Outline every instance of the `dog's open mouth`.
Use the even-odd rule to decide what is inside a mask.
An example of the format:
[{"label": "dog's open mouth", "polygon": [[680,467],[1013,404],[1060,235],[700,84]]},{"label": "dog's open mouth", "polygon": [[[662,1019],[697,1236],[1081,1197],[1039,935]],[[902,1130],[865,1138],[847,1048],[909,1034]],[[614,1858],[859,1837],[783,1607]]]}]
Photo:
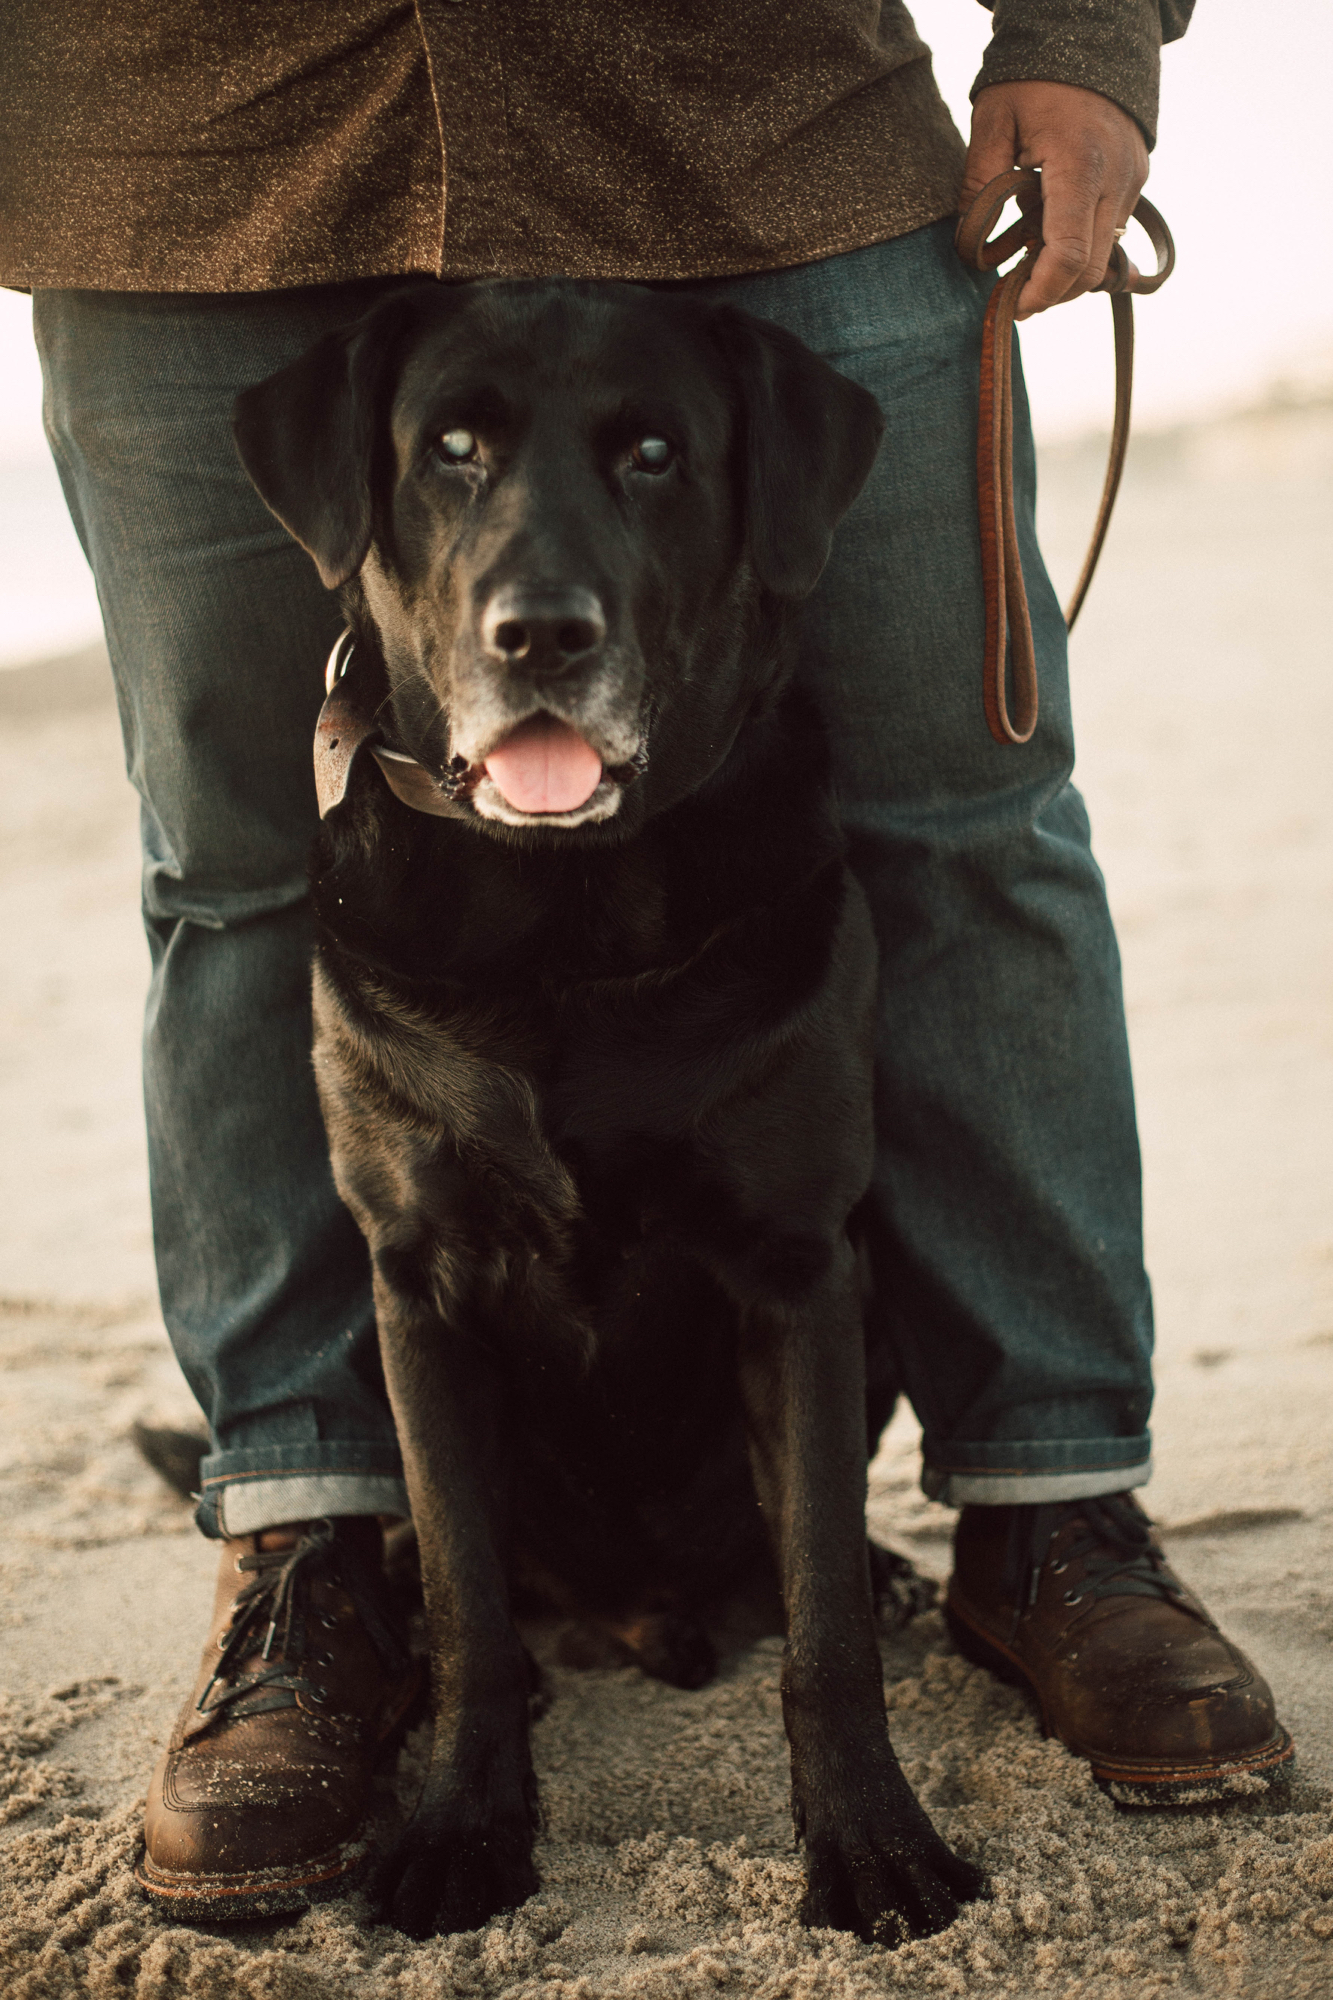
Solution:
[{"label": "dog's open mouth", "polygon": [[563,815],[575,812],[589,803],[603,778],[603,762],[598,752],[571,725],[545,713],[532,716],[509,734],[484,760],[484,769],[502,799],[514,812],[530,815]]},{"label": "dog's open mouth", "polygon": [[646,765],[646,750],[642,740],[627,761],[611,764],[578,729],[559,717],[544,712],[528,717],[474,764],[464,768],[461,756],[453,766],[452,797],[467,797],[479,816],[517,826],[534,824],[565,829],[609,819],[618,812],[625,787],[639,777]]}]

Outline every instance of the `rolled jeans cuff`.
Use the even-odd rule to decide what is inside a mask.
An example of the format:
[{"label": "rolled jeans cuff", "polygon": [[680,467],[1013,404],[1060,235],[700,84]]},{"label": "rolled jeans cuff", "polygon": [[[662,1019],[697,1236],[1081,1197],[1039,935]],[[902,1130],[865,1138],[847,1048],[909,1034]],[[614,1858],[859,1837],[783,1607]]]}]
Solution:
[{"label": "rolled jeans cuff", "polygon": [[291,1521],[333,1516],[374,1515],[410,1516],[410,1506],[399,1462],[381,1446],[351,1441],[326,1441],[312,1445],[284,1445],[269,1451],[254,1449],[218,1452],[201,1462],[201,1492],[194,1519],[202,1532],[212,1540],[253,1533]]},{"label": "rolled jeans cuff", "polygon": [[1152,1477],[1151,1436],[1145,1431],[1140,1437],[1093,1440],[1021,1440],[974,1444],[944,1443],[926,1446],[921,1485],[928,1497],[948,1505],[1034,1505],[1097,1497],[1142,1486]]}]

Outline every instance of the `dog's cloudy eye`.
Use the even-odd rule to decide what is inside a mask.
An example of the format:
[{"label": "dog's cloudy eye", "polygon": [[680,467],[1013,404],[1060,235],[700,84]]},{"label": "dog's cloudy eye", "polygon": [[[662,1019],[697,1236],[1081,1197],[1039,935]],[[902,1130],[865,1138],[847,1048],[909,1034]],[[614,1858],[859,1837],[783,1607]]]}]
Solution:
[{"label": "dog's cloudy eye", "polygon": [[457,428],[444,433],[439,440],[440,451],[446,460],[457,463],[465,462],[475,457],[477,446],[475,435],[467,429]]},{"label": "dog's cloudy eye", "polygon": [[665,470],[673,456],[672,448],[666,439],[656,435],[647,435],[637,440],[632,454],[635,465],[640,469],[655,472]]}]

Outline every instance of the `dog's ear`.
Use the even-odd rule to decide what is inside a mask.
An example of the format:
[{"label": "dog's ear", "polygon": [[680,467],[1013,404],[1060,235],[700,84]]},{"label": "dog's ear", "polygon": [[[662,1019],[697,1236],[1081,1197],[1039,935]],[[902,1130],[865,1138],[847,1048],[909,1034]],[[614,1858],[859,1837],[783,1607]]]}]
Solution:
[{"label": "dog's ear", "polygon": [[395,372],[402,334],[428,288],[413,286],[381,302],[359,321],[321,338],[301,358],[237,396],[232,413],[232,431],[243,466],[266,505],[313,558],[325,587],[336,588],[360,571],[372,534],[372,461],[387,388]]},{"label": "dog's ear", "polygon": [[785,329],[726,305],[715,312],[715,332],[732,365],[743,403],[746,511],[749,546],[760,580],[777,595],[801,598],[812,592],[827,561],[833,530],[863,486],[876,456],[885,424],[878,403],[869,392],[836,371]]}]

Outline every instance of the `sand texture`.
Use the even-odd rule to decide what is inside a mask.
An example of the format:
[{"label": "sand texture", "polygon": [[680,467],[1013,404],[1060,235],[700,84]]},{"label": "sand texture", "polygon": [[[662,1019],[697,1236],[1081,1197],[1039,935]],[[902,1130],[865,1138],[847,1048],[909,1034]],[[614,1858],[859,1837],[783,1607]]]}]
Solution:
[{"label": "sand texture", "polygon": [[[214,1558],[128,1440],[132,1421],[193,1421],[154,1306],[135,1060],[146,956],[136,921],[135,809],[121,770],[113,708],[96,658],[0,675],[0,919],[7,942],[0,1013],[0,1711],[0,1993],[4,2000],[433,2000],[456,1994],[483,2000],[683,2000],[720,1993],[827,2000],[896,1993],[1004,1996],[1325,1995],[1333,1991],[1333,1171],[1333,940],[1332,677],[1323,591],[1333,520],[1333,411],[1261,415],[1136,446],[1109,552],[1074,646],[1081,771],[1120,928],[1144,1137],[1149,1245],[1161,1324],[1155,1479],[1146,1496],[1178,1566],[1271,1679],[1301,1757],[1292,1789],[1174,1815],[1120,1812],[1038,1724],[1025,1698],[957,1658],[934,1611],[883,1641],[889,1718],[903,1763],[945,1835],[989,1870],[995,1893],[942,1937],[892,1953],[795,1925],[801,1871],[791,1841],[774,1640],[731,1658],[708,1690],[681,1694],[629,1672],[548,1668],[556,1699],[534,1732],[546,1816],[540,1896],[483,1932],[420,1945],[372,1924],[355,1896],[242,1932],[171,1927],[138,1897],[129,1874],[144,1781],[203,1641]],[[872,1531],[943,1577],[951,1516],[919,1495],[913,1420],[900,1410],[872,1471]],[[1045,537],[1057,575],[1069,579],[1096,495],[1096,458],[1067,450],[1044,464]],[[385,1818],[412,1789],[419,1737],[385,1778]]]}]

